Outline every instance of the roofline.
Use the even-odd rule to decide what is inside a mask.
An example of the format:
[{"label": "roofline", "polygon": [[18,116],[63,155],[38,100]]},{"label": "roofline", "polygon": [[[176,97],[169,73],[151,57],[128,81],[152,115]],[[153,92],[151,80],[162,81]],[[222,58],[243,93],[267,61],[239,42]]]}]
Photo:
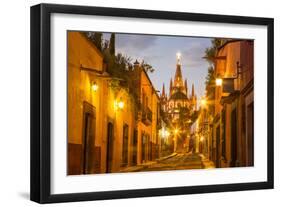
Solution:
[{"label": "roofline", "polygon": [[217,52],[221,50],[223,48],[230,43],[238,42],[245,41],[254,41],[250,39],[232,39],[225,42],[225,43],[218,47]]},{"label": "roofline", "polygon": [[148,75],[146,71],[141,67],[142,72],[143,71],[147,78],[152,87],[152,88],[156,95],[159,100],[160,100],[160,96],[158,95],[157,91],[154,86]]}]

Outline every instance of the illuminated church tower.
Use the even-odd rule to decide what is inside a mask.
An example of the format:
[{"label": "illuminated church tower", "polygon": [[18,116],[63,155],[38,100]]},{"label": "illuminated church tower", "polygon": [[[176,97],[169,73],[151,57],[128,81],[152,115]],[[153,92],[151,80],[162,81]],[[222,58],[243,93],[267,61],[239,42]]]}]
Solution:
[{"label": "illuminated church tower", "polygon": [[166,112],[173,122],[175,122],[179,119],[179,115],[180,111],[187,111],[185,110],[191,111],[189,110],[195,111],[197,106],[197,98],[194,89],[194,83],[192,86],[192,91],[190,95],[188,93],[188,88],[187,79],[183,80],[182,71],[181,56],[178,52],[177,54],[176,65],[176,69],[173,81],[171,77],[169,91],[169,96],[166,95],[164,83],[163,86],[161,96],[161,103],[163,111]]}]

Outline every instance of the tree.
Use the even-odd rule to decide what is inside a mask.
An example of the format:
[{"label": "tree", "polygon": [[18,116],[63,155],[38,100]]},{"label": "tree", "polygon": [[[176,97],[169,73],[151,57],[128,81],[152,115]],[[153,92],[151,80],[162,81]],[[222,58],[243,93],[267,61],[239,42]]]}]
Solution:
[{"label": "tree", "polygon": [[[135,101],[136,110],[138,110],[137,107],[139,107],[138,101],[138,94],[134,80],[131,72],[133,68],[132,59],[131,57],[121,53],[114,54],[116,53],[115,46],[115,35],[116,34],[112,33],[109,40],[103,39],[103,34],[99,32],[85,32],[84,34],[90,39],[101,52],[103,55],[104,61],[107,65],[106,70],[110,75],[112,79],[110,83],[110,87],[117,91],[122,87],[128,91],[133,101]],[[149,64],[143,60],[140,65],[146,72],[153,72],[154,68]]]},{"label": "tree", "polygon": [[215,78],[214,68],[213,66],[209,66],[208,70],[208,74],[207,74],[205,82],[206,90],[206,97],[209,99],[214,99],[214,94]]},{"label": "tree", "polygon": [[211,43],[212,43],[211,47],[207,48],[206,48],[205,52],[205,56],[204,58],[212,65],[214,65],[215,61],[215,58],[218,48],[224,44],[225,42],[229,40],[230,39],[225,39],[216,38],[212,39]]},{"label": "tree", "polygon": [[214,69],[215,65],[215,58],[218,50],[223,44],[229,40],[230,39],[226,39],[214,38],[211,42],[211,46],[205,49],[205,56],[204,58],[209,62],[208,73],[206,77],[205,83],[206,89],[206,95],[207,99],[211,100],[215,98],[215,73]]},{"label": "tree", "polygon": [[94,34],[94,39],[96,43],[96,47],[97,46],[99,50],[102,50],[102,33],[96,32]]},{"label": "tree", "polygon": [[86,32],[87,37],[93,42],[100,51],[102,51],[102,44],[103,46],[102,41],[103,43],[102,38],[102,33],[98,32]]},{"label": "tree", "polygon": [[140,64],[143,69],[147,72],[152,72],[150,73],[154,72],[155,69],[149,64],[147,63],[143,60],[142,60],[141,64]]},{"label": "tree", "polygon": [[109,48],[110,54],[114,56],[115,54],[115,33],[112,33],[110,39]]}]

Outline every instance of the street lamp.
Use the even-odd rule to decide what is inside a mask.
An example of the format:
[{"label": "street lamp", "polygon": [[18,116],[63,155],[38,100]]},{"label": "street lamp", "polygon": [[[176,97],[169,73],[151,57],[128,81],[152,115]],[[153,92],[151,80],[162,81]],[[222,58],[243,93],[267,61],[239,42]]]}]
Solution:
[{"label": "street lamp", "polygon": [[206,106],[207,104],[207,100],[204,98],[201,99],[201,104],[202,106]]},{"label": "street lamp", "polygon": [[216,86],[222,86],[223,80],[222,78],[216,78]]},{"label": "street lamp", "polygon": [[123,109],[124,107],[124,102],[121,97],[120,100],[118,103],[118,107],[119,109]]},{"label": "street lamp", "polygon": [[98,89],[98,86],[96,82],[94,81],[91,86],[92,89],[95,93]]},{"label": "street lamp", "polygon": [[121,97],[119,101],[117,100],[114,101],[114,109],[116,110],[120,109],[118,110],[122,110],[124,108],[125,104],[123,100],[122,99]]},{"label": "street lamp", "polygon": [[221,75],[218,75],[216,79],[216,86],[223,86],[223,89],[224,87],[226,91],[230,91],[230,94],[234,89],[234,80],[237,79],[238,79],[240,73],[241,75],[242,73],[248,71],[246,70],[242,70],[243,66],[243,64],[242,66],[238,60],[236,63],[236,71],[233,76],[229,77],[223,77],[222,79]]}]

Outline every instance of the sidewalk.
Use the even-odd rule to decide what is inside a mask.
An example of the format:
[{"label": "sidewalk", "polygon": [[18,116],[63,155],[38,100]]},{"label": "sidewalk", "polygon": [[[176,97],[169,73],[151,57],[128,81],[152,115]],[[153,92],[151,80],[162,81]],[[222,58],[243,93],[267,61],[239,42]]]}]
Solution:
[{"label": "sidewalk", "polygon": [[213,162],[207,158],[202,154],[199,154],[199,155],[201,158],[202,164],[204,169],[208,169],[215,168],[215,166]]}]

